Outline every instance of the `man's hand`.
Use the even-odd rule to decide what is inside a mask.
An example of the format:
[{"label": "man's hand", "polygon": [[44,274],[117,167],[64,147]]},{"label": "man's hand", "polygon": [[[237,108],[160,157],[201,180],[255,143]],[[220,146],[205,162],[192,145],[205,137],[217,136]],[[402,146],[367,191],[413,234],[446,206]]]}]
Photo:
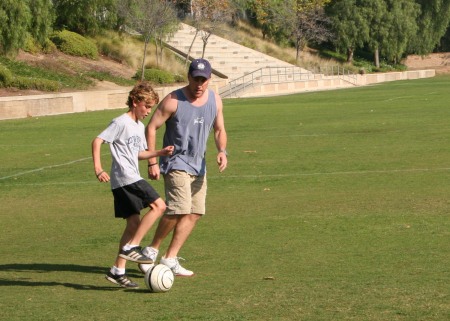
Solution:
[{"label": "man's hand", "polygon": [[225,151],[220,151],[217,156],[217,161],[219,168],[219,172],[223,172],[226,168],[227,166],[227,156]]}]

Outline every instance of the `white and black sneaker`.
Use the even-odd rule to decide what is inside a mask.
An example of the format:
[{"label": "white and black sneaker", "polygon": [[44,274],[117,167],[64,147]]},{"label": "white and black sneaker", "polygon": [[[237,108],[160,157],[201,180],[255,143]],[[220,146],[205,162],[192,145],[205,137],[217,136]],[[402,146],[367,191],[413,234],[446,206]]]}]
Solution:
[{"label": "white and black sneaker", "polygon": [[138,263],[153,264],[154,262],[152,259],[142,254],[142,252],[141,247],[137,246],[135,247],[134,247],[129,250],[120,250],[119,256],[127,260]]},{"label": "white and black sneaker", "polygon": [[105,277],[106,279],[112,283],[113,283],[125,288],[136,288],[140,287],[135,283],[130,280],[125,274],[119,275],[115,275],[110,272],[108,272]]},{"label": "white and black sneaker", "polygon": [[179,257],[172,258],[168,258],[162,257],[160,261],[160,263],[165,265],[171,269],[174,274],[174,275],[178,276],[189,277],[194,276],[194,272],[186,269],[180,265],[179,260],[180,259],[185,260]]},{"label": "white and black sneaker", "polygon": [[[156,262],[158,255],[159,251],[156,249],[152,247],[144,247],[142,250],[142,254]],[[154,263],[152,264],[147,264],[140,263],[138,266],[141,272],[146,273],[150,268],[154,266]]]}]

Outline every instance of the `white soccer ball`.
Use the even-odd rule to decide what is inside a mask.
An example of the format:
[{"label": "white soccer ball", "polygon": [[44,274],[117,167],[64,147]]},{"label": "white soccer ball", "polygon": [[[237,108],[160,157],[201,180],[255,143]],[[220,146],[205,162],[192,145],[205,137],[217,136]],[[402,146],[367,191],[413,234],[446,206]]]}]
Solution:
[{"label": "white soccer ball", "polygon": [[161,264],[157,264],[147,270],[144,277],[147,288],[152,292],[165,292],[169,290],[172,286],[175,278],[173,273],[171,269],[165,265]]}]

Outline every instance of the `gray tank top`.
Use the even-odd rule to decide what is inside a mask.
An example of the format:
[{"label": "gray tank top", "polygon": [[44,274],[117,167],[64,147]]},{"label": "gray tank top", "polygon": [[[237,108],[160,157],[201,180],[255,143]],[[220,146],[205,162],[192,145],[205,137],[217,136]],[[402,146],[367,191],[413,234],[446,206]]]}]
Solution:
[{"label": "gray tank top", "polygon": [[197,107],[189,103],[182,90],[178,89],[175,93],[178,99],[178,104],[176,112],[166,121],[166,128],[163,140],[163,146],[173,145],[175,148],[173,155],[165,157],[160,157],[160,163],[161,173],[166,174],[172,170],[180,170],[196,176],[201,176],[206,174],[206,164],[205,159],[207,140],[216,118],[217,110],[214,92],[209,89],[208,101],[202,106]]}]

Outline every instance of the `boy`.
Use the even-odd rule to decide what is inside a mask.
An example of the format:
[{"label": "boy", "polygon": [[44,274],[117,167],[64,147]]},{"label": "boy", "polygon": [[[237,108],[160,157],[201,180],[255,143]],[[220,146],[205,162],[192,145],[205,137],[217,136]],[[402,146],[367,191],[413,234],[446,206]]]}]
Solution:
[{"label": "boy", "polygon": [[[119,246],[119,254],[116,258],[115,263],[105,277],[108,281],[126,288],[138,288],[137,284],[128,279],[125,273],[126,260],[142,263],[152,264],[153,260],[142,254],[139,244],[153,224],[164,212],[166,208],[165,203],[147,181],[140,176],[138,164],[138,160],[171,155],[174,147],[168,146],[161,150],[153,151],[148,151],[145,135],[145,127],[141,121],[151,112],[151,108],[159,102],[159,97],[148,82],[140,82],[133,87],[129,94],[127,104],[129,109],[126,113],[114,119],[106,129],[92,141],[92,154],[94,165],[95,175],[100,182],[111,182],[111,187],[114,198],[115,217],[126,219],[126,226],[121,238]],[[109,144],[112,158],[112,162],[110,175],[104,171],[101,162],[101,146],[104,142]],[[140,211],[147,206],[151,209],[140,220]]]}]

